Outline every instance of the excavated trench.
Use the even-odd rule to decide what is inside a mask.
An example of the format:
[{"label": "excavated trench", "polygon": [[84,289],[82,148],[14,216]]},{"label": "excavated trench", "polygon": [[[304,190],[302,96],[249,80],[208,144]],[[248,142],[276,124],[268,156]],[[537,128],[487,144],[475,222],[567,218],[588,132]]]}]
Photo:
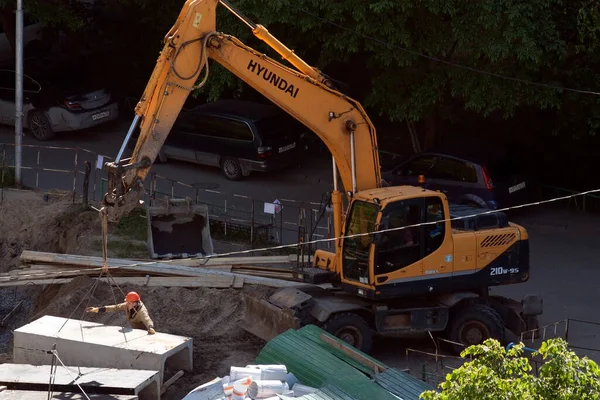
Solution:
[{"label": "excavated trench", "polygon": [[[43,315],[50,315],[80,319],[120,326],[126,323],[125,316],[119,313],[109,314],[84,314],[85,306],[111,304],[121,300],[127,291],[135,290],[140,293],[156,325],[156,331],[192,337],[194,341],[194,372],[185,374],[165,394],[164,399],[179,399],[195,387],[215,377],[227,374],[230,365],[245,365],[254,361],[265,342],[242,329],[239,322],[244,315],[242,292],[261,297],[266,296],[271,290],[247,285],[243,290],[228,289],[144,288],[126,286],[117,288],[104,283],[100,284],[86,297],[94,281],[89,277],[83,275],[64,285],[47,285],[43,288],[28,286],[0,288],[0,320],[8,316],[5,326],[0,326],[0,362],[10,362],[12,350],[12,335],[11,331]],[[92,237],[97,238],[100,232],[100,220],[96,211],[83,211],[80,206],[73,205],[68,194],[54,194],[47,202],[39,192],[25,191],[4,191],[4,199],[0,205],[0,272],[7,272],[19,267],[19,256],[24,249],[31,250],[99,256],[98,249],[91,247]]]}]

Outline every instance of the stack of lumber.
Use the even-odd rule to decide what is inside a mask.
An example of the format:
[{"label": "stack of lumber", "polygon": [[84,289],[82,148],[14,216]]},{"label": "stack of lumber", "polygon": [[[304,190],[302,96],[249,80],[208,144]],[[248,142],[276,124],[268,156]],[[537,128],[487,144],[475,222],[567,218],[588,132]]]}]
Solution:
[{"label": "stack of lumber", "polygon": [[[149,286],[186,287],[241,288],[245,283],[276,287],[295,286],[303,284],[293,280],[291,270],[292,258],[288,256],[254,257],[238,257],[160,261],[119,259],[111,258],[107,260],[110,276],[100,276],[103,259],[99,257],[41,252],[25,250],[20,257],[21,267],[5,274],[0,274],[0,287],[10,286],[58,284],[68,283],[76,277],[84,275],[112,284]],[[288,263],[287,268],[269,266],[274,264],[279,265]]]}]

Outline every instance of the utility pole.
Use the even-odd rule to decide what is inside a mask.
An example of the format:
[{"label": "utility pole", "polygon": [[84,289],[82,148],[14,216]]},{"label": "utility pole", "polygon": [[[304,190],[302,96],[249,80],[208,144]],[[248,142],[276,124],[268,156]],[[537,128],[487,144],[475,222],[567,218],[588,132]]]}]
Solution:
[{"label": "utility pole", "polygon": [[15,82],[15,119],[15,182],[18,188],[22,186],[21,168],[22,162],[22,148],[23,126],[23,15],[22,0],[17,0],[16,21],[15,50],[15,63],[16,67]]}]

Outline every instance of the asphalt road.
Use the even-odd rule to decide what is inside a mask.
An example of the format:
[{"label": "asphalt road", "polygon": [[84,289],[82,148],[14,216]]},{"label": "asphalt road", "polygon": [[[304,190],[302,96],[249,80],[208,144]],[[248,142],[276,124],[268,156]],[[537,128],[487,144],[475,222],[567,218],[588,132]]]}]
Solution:
[{"label": "asphalt road", "polygon": [[[180,198],[188,196],[210,206],[212,215],[226,215],[235,221],[251,221],[252,202],[255,210],[254,221],[258,224],[271,222],[271,215],[264,213],[264,203],[279,200],[283,205],[282,211],[275,217],[274,224],[277,228],[273,233],[277,240],[283,239],[284,243],[297,243],[297,224],[300,208],[304,209],[307,227],[312,210],[313,216],[317,216],[322,194],[332,190],[331,161],[322,156],[274,173],[254,173],[242,181],[235,182],[227,180],[219,169],[175,161],[153,164],[151,171],[157,175],[154,189],[160,197],[173,194]],[[45,189],[57,189],[82,191],[83,181],[84,161],[90,161],[92,168],[89,198],[100,202],[104,187],[101,179],[106,177],[106,173],[95,168],[98,155],[115,159],[126,135],[130,122],[122,120],[84,131],[57,134],[53,140],[45,142],[37,141],[25,132],[23,155],[23,181],[25,185]],[[14,158],[14,128],[2,126],[0,130],[0,144],[4,143],[8,158]],[[327,237],[327,218],[324,217],[315,231],[314,239]],[[37,171],[25,168],[35,167],[54,171]],[[150,188],[151,177],[145,179],[146,188]],[[202,190],[194,190],[188,185],[198,185]]]},{"label": "asphalt road", "polygon": [[[599,296],[600,269],[598,263],[600,252],[600,217],[596,215],[559,211],[533,207],[524,210],[512,219],[526,226],[530,234],[531,246],[531,277],[528,283],[505,287],[493,288],[494,292],[519,299],[527,293],[541,294],[544,298],[544,313],[541,317],[542,325],[557,323],[557,334],[564,334],[565,325],[562,321],[568,318],[587,321],[600,322],[600,313],[596,306]],[[331,190],[329,161],[304,162],[303,168],[294,168],[275,174],[256,174],[241,182],[230,182],[216,169],[175,162],[154,165],[151,171],[188,183],[202,183],[219,186],[214,189],[221,193],[227,193],[230,204],[238,200],[240,208],[249,206],[247,199],[231,196],[235,194],[270,201],[277,199],[294,199],[300,202],[319,202],[323,192]],[[24,143],[33,145],[71,147],[79,146],[112,157],[116,155],[127,130],[128,122],[122,122],[88,131],[59,135],[52,142],[40,143],[29,137],[25,138]],[[68,173],[40,173],[39,186],[49,188],[56,187],[71,189],[73,182],[73,151],[40,148],[40,165],[72,171]],[[600,349],[600,326],[572,321],[569,327],[569,341],[572,346]],[[387,341],[384,349],[376,349],[375,356],[393,365],[404,366],[405,358],[402,344]],[[14,130],[9,127],[0,129],[0,143],[14,143]],[[37,158],[37,149],[24,149],[24,165],[35,165]],[[284,206],[284,220],[288,222],[297,220],[297,210]],[[95,163],[96,154],[84,154],[81,150],[78,154],[79,170],[83,171],[82,162],[86,158]],[[586,354],[600,363],[600,352],[585,350],[576,350],[580,354]],[[207,199],[208,193],[204,193],[201,200],[216,203],[224,199],[224,195],[214,194],[212,199]],[[27,170],[24,175],[26,185],[34,182],[35,174]],[[555,333],[552,327],[547,330],[548,337]],[[170,186],[163,184],[161,190],[168,191]]]}]

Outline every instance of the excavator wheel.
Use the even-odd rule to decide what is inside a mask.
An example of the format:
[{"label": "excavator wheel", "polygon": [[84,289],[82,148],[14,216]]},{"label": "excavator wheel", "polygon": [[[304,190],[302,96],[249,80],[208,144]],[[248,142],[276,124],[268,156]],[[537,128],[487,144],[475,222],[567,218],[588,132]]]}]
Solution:
[{"label": "excavator wheel", "polygon": [[361,351],[368,354],[371,351],[373,343],[373,332],[365,320],[357,314],[351,313],[341,313],[331,317],[324,325],[324,330],[356,348]]},{"label": "excavator wheel", "polygon": [[489,338],[497,339],[501,343],[505,343],[505,329],[503,321],[499,313],[489,306],[482,304],[473,304],[466,308],[458,310],[451,323],[448,332],[448,339],[457,343],[461,343],[467,347],[457,345],[452,345],[453,350],[458,354],[471,345],[481,344],[485,340]]}]

